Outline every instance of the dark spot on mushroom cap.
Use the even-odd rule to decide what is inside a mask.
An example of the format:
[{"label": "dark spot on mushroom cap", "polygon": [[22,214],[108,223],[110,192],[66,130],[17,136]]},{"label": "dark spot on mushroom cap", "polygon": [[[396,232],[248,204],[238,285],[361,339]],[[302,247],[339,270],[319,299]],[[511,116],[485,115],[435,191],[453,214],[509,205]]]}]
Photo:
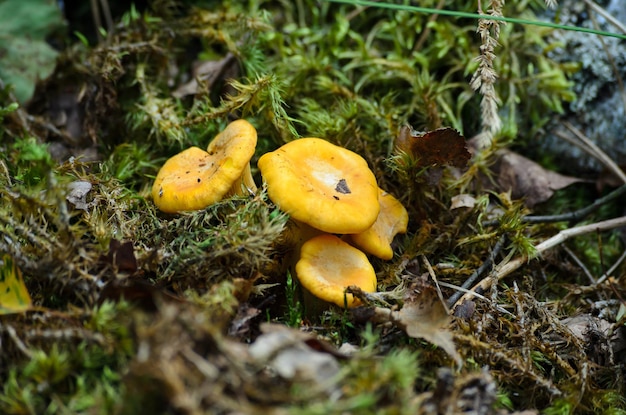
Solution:
[{"label": "dark spot on mushroom cap", "polygon": [[201,182],[201,178],[197,178],[197,183],[200,183]]},{"label": "dark spot on mushroom cap", "polygon": [[333,195],[333,198],[337,200],[339,200],[341,199],[337,196]]},{"label": "dark spot on mushroom cap", "polygon": [[335,191],[342,194],[349,194],[352,192],[351,191],[348,186],[346,180],[342,178],[343,179],[340,179],[335,188]]}]

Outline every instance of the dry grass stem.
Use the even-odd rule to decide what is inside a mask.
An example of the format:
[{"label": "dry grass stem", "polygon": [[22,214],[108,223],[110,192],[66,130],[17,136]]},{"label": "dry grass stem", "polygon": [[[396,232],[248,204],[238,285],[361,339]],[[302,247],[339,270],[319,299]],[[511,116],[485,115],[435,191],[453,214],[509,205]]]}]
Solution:
[{"label": "dry grass stem", "polygon": [[594,11],[600,15],[621,32],[626,34],[626,27],[623,23],[618,20],[595,2],[590,0],[584,0],[585,3]]},{"label": "dry grass stem", "polygon": [[[480,135],[479,148],[486,148],[490,143],[494,134],[498,132],[502,126],[502,122],[498,113],[498,109],[500,101],[495,88],[497,74],[494,67],[495,51],[500,33],[500,25],[505,23],[500,21],[485,19],[479,19],[477,31],[481,38],[480,55],[475,59],[480,63],[470,82],[470,86],[476,91],[479,91],[482,96],[481,105],[481,119],[483,134]],[[492,16],[502,17],[502,9],[505,2],[501,0],[491,0],[488,4],[488,8],[487,13]],[[478,3],[478,13],[484,16],[480,0]]]},{"label": "dry grass stem", "polygon": [[558,2],[556,1],[558,0],[545,0],[545,3],[548,8],[556,8]]},{"label": "dry grass stem", "polygon": [[[563,124],[583,145],[579,146],[582,150],[586,151],[591,155],[598,159],[606,168],[614,174],[624,183],[626,183],[626,175],[620,167],[599,147],[579,130],[570,123],[565,121]],[[563,137],[561,134],[559,137]]]}]

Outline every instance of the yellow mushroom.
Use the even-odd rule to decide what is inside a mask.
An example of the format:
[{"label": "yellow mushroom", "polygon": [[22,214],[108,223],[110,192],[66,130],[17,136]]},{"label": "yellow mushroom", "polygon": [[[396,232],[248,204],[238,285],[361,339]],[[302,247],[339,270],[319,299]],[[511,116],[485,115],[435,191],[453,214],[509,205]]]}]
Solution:
[{"label": "yellow mushroom", "polygon": [[372,226],[363,232],[356,234],[347,235],[347,239],[351,241],[354,245],[366,252],[385,260],[390,260],[393,256],[391,244],[396,234],[406,232],[408,225],[408,212],[400,202],[390,194],[379,188],[378,193],[378,199],[380,206],[380,211],[376,220]]},{"label": "yellow mushroom", "polygon": [[375,272],[367,257],[364,253],[348,244],[336,236],[327,234],[323,234],[310,239],[302,245],[300,257],[295,267],[296,275],[302,286],[312,295],[326,302],[335,304],[341,307],[351,307],[359,305],[359,301],[353,295],[344,293],[347,286],[356,286],[365,292],[375,292],[377,282]]},{"label": "yellow mushroom", "polygon": [[208,146],[207,151],[214,158],[228,160],[220,168],[229,168],[231,172],[222,172],[226,176],[237,176],[230,186],[226,196],[238,195],[255,194],[257,189],[251,174],[249,162],[254,154],[257,142],[257,131],[248,121],[241,119],[232,122],[221,132],[216,136]]},{"label": "yellow mushroom", "polygon": [[169,213],[202,209],[221,200],[226,197],[237,194],[254,193],[256,188],[250,172],[249,162],[254,153],[257,139],[257,133],[253,126],[245,120],[238,120],[229,124],[225,130],[218,134],[205,151],[197,147],[192,147],[181,152],[167,160],[158,173],[152,188],[152,196],[155,203],[161,211]]},{"label": "yellow mushroom", "polygon": [[267,185],[269,198],[294,219],[328,233],[359,233],[369,228],[376,220],[379,210],[376,178],[362,157],[353,152],[318,138],[302,138],[289,143],[272,152],[262,155],[258,162],[259,169]]}]

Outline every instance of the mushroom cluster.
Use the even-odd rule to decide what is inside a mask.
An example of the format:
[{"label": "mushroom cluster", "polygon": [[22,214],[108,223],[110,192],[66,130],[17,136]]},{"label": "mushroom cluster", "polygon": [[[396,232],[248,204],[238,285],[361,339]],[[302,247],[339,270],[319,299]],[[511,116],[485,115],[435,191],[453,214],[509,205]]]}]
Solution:
[{"label": "mushroom cluster", "polygon": [[298,261],[295,266],[296,276],[305,290],[316,297],[342,307],[358,306],[359,301],[350,294],[345,293],[347,286],[356,286],[366,293],[376,291],[376,274],[363,251],[386,260],[393,258],[391,243],[396,233],[405,233],[408,225],[408,213],[399,201],[378,187],[375,176],[362,157],[351,151],[319,138],[301,138],[284,145],[275,151],[263,155],[257,163],[267,187],[270,199],[294,220],[321,232],[302,243]]},{"label": "mushroom cluster", "polygon": [[[375,176],[362,157],[351,151],[319,138],[300,138],[261,156],[258,163],[269,197],[280,209],[289,214],[295,228],[300,229],[297,246],[299,257],[295,266],[296,275],[303,288],[319,299],[342,307],[359,305],[359,300],[345,293],[347,287],[356,286],[366,293],[376,291],[376,274],[365,253],[387,260],[393,257],[391,243],[396,234],[407,232],[408,213],[398,200],[378,187]],[[228,196],[254,194],[257,189],[250,172],[250,162],[256,147],[257,133],[254,127],[246,120],[236,120],[216,136],[205,151],[197,147],[192,147],[170,158],[159,171],[152,188],[152,197],[158,208],[167,213],[204,209]]]}]

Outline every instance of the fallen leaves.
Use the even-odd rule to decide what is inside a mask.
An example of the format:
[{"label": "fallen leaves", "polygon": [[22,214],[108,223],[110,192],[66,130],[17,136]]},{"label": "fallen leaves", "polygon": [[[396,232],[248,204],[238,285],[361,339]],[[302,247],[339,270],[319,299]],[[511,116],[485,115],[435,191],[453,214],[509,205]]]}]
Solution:
[{"label": "fallen leaves", "polygon": [[509,150],[499,150],[497,154],[498,161],[494,167],[495,172],[494,176],[497,177],[497,183],[501,191],[510,191],[512,199],[519,199],[524,198],[526,206],[531,207],[548,200],[553,195],[555,191],[562,189],[574,183],[584,182],[583,179],[562,175],[556,172],[548,170],[544,168],[535,162],[527,158]]},{"label": "fallen leaves", "polygon": [[430,292],[423,292],[415,301],[405,302],[403,307],[397,313],[395,317],[400,324],[409,336],[427,341],[442,348],[455,362],[459,367],[463,365],[463,361],[457,351],[452,338],[452,332],[446,328],[450,325],[451,318],[443,305],[433,290]]},{"label": "fallen leaves", "polygon": [[18,313],[28,310],[32,307],[32,301],[24,282],[20,271],[13,259],[8,255],[4,255],[2,259],[3,264],[0,268],[0,315]]},{"label": "fallen leaves", "polygon": [[434,165],[450,165],[461,168],[465,167],[471,156],[466,146],[466,140],[459,132],[451,128],[442,128],[426,132],[417,132],[409,126],[403,126],[400,131],[395,143],[397,149],[409,155],[417,162],[418,166],[423,167]]},{"label": "fallen leaves", "polygon": [[340,368],[334,353],[325,352],[330,346],[324,345],[315,336],[274,324],[262,324],[261,329],[264,333],[249,347],[249,353],[253,360],[271,369],[272,373],[280,377],[284,381],[297,384],[306,384],[311,388],[325,390],[330,392],[336,381]]},{"label": "fallen leaves", "polygon": [[452,320],[444,306],[440,301],[434,289],[430,287],[421,290],[419,294],[405,298],[405,302],[402,308],[397,312],[395,312],[394,318],[410,337],[423,339],[441,348],[454,360],[458,367],[462,367],[462,358],[458,353],[454,344],[452,332],[447,329]]},{"label": "fallen leaves", "polygon": [[456,349],[453,339],[453,333],[447,328],[451,322],[451,317],[445,307],[439,299],[434,288],[421,282],[417,282],[413,287],[407,289],[402,308],[398,311],[377,307],[369,318],[379,323],[390,322],[404,331],[408,336],[425,340],[441,348],[454,360],[458,367],[463,366],[463,361]]}]

